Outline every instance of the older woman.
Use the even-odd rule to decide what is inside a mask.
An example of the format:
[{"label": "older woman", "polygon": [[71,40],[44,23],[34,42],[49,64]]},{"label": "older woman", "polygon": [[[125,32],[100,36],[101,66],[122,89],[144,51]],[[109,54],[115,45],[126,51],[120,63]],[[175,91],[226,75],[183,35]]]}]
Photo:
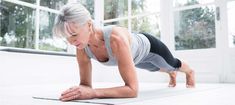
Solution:
[{"label": "older woman", "polygon": [[[65,5],[61,10],[61,14],[57,16],[53,31],[55,35],[61,35],[66,38],[69,43],[77,47],[76,53],[77,59],[79,65],[80,75],[80,85],[71,88],[67,90],[62,93],[60,99],[63,101],[67,101],[77,99],[105,98],[112,98],[137,97],[138,93],[138,83],[135,68],[136,67],[144,69],[151,71],[160,71],[168,73],[170,77],[169,87],[174,87],[176,84],[176,72],[180,71],[186,74],[186,86],[190,88],[195,86],[194,77],[194,72],[187,64],[183,62],[178,59],[174,58],[166,46],[162,42],[151,35],[145,33],[141,33],[137,34],[129,33],[127,29],[122,27],[112,26],[107,26],[103,28],[94,27],[90,14],[86,8],[82,5],[78,3],[73,3]],[[123,86],[108,88],[92,89],[92,83],[91,79],[92,65],[91,58],[96,60],[105,65],[117,65],[121,76],[126,85]]]}]

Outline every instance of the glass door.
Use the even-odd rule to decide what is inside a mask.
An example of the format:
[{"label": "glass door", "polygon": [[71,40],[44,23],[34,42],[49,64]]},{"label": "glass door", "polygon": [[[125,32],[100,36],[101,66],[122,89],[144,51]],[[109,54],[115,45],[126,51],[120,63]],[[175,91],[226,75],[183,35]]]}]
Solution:
[{"label": "glass door", "polygon": [[227,44],[229,48],[228,49],[228,53],[227,57],[228,61],[227,68],[228,68],[225,77],[226,75],[226,81],[229,82],[233,82],[234,84],[235,80],[235,62],[234,64],[235,60],[235,19],[234,21],[235,17],[235,0],[227,0],[227,4],[225,13],[226,11],[227,13],[227,24],[228,30],[227,28],[228,40],[228,44]]},{"label": "glass door", "polygon": [[232,0],[228,1],[227,4],[227,8],[228,22],[228,27],[229,41],[229,47],[235,48],[235,19],[234,21],[235,17],[235,0],[230,1]]},{"label": "glass door", "polygon": [[174,31],[173,35],[174,37],[174,49],[177,57],[189,63],[196,72],[196,78],[198,82],[220,82],[220,71],[222,67],[221,63],[222,61],[222,57],[215,57],[220,55],[219,45],[217,37],[218,37],[218,33],[217,28],[218,30],[217,7],[216,0],[174,0],[173,5],[173,27]]}]

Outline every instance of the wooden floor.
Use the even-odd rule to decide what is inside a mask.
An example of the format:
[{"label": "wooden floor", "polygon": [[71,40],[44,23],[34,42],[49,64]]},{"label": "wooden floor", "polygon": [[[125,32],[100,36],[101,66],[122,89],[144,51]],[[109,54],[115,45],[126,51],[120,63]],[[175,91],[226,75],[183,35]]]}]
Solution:
[{"label": "wooden floor", "polygon": [[[187,89],[183,83],[177,84],[176,88],[168,88],[166,83],[140,83],[140,89],[138,98],[114,99],[103,99],[81,100],[77,100],[73,102],[62,102],[58,100],[60,93],[74,84],[52,84],[36,85],[14,86],[0,87],[0,105],[93,105],[102,104],[111,105],[115,104],[122,105],[234,105],[235,88],[235,84],[197,84],[196,88],[192,89]],[[121,84],[107,83],[95,83],[94,87],[104,87],[117,86]]]}]

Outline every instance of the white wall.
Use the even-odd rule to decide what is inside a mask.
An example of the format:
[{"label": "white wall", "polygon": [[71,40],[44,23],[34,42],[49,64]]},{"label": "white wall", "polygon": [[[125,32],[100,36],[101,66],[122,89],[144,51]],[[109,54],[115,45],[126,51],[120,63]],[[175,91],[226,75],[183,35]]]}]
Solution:
[{"label": "white wall", "polygon": [[[0,51],[0,86],[18,85],[39,84],[61,84],[66,83],[79,84],[79,72],[76,61],[75,57],[60,56],[50,55],[30,54],[22,53],[16,53]],[[214,83],[223,82],[235,82],[234,74],[235,76],[234,67],[235,58],[234,53],[231,52],[226,62],[215,49],[209,49],[207,50],[200,50],[182,51],[173,52],[176,57],[184,60],[188,62],[195,71],[196,73],[196,81],[205,83],[206,82]],[[117,67],[110,67],[104,66],[97,62],[92,59],[93,77],[93,82],[122,82]],[[169,79],[167,74],[159,72],[149,72],[146,70],[136,69],[139,81],[142,82],[157,82],[155,83],[163,82],[167,83]],[[179,72],[177,78],[178,82],[185,82],[185,75]],[[224,60],[226,64],[224,62],[223,64]]]},{"label": "white wall", "polygon": [[203,49],[201,50],[191,50],[177,51],[175,52],[175,56],[188,63],[191,67],[196,73],[195,77],[197,82],[221,82],[221,73],[223,69],[223,65],[221,64],[222,60],[221,56],[217,56],[220,55],[218,51],[215,49]]},{"label": "white wall", "polygon": [[[67,83],[78,84],[79,82],[79,73],[75,57],[58,56],[50,55],[31,54],[6,52],[0,51],[0,86],[18,85],[39,84],[60,84]],[[93,64],[93,81],[96,82],[122,82],[122,80],[117,69],[117,67],[110,67],[104,66],[95,61],[92,60]],[[164,73],[156,72],[149,72],[145,70],[137,69],[137,72],[139,79],[140,82],[164,82],[169,81],[167,77],[169,76]]]},{"label": "white wall", "polygon": [[71,57],[55,56],[44,55],[30,54],[19,53],[1,52],[0,50],[0,85],[2,86],[14,85],[35,84],[51,83],[76,82],[78,81],[77,73],[78,73],[75,68],[76,68],[76,63],[72,61],[75,59]]}]

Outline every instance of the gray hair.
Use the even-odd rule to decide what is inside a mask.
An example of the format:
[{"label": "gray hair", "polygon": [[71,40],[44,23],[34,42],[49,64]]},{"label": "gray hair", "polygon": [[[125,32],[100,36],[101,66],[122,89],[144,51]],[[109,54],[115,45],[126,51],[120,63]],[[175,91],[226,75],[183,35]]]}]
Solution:
[{"label": "gray hair", "polygon": [[57,36],[62,36],[66,35],[66,31],[65,26],[66,22],[70,22],[79,23],[77,24],[82,25],[86,23],[87,21],[92,20],[91,17],[90,13],[82,4],[78,3],[69,3],[65,5],[60,9],[60,14],[56,17],[53,29],[53,34]]}]

